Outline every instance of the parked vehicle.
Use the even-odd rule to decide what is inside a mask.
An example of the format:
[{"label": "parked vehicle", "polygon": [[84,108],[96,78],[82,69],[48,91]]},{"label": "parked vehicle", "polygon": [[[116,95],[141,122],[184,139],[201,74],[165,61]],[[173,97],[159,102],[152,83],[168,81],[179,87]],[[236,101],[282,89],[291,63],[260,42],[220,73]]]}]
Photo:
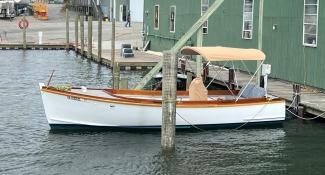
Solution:
[{"label": "parked vehicle", "polygon": [[0,0],[0,18],[14,18],[15,16],[15,11],[14,7],[15,1],[13,0]]}]

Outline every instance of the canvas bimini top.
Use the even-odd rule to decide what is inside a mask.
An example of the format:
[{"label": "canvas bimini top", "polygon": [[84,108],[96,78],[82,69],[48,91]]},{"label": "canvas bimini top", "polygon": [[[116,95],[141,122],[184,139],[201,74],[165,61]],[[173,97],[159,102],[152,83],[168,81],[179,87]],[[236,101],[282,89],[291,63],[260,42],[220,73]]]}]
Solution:
[{"label": "canvas bimini top", "polygon": [[208,61],[224,61],[255,60],[265,60],[265,54],[261,51],[257,49],[248,49],[238,48],[222,47],[218,46],[216,47],[184,47],[180,52],[184,55],[200,55]]}]

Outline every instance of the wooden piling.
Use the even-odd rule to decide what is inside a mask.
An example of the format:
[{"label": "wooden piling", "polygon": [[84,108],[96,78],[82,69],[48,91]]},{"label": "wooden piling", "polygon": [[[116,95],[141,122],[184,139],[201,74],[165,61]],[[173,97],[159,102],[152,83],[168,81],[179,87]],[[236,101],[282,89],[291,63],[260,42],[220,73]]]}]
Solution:
[{"label": "wooden piling", "polygon": [[112,27],[111,31],[112,29],[111,40],[111,67],[113,67],[115,60],[115,18],[113,18],[112,21]]},{"label": "wooden piling", "polygon": [[23,18],[23,48],[25,51],[27,47],[26,44],[26,18],[24,13]]},{"label": "wooden piling", "polygon": [[305,107],[303,106],[298,106],[297,115],[302,118],[306,117],[304,116],[305,112]]},{"label": "wooden piling", "polygon": [[112,71],[113,77],[113,89],[119,89],[120,72],[120,70],[119,63],[115,61],[113,67]]},{"label": "wooden piling", "polygon": [[187,76],[186,85],[186,90],[189,90],[189,87],[192,81],[193,77],[193,73],[191,72],[187,72]]},{"label": "wooden piling", "polygon": [[75,18],[75,49],[76,53],[78,50],[79,40],[78,42],[79,38],[78,39],[79,32],[79,28],[78,30],[79,26],[79,14],[77,11]]},{"label": "wooden piling", "polygon": [[100,64],[102,61],[102,19],[103,21],[102,16],[102,15],[103,14],[99,13],[98,20],[98,51],[97,56],[98,54],[98,60],[97,60]]},{"label": "wooden piling", "polygon": [[66,8],[66,49],[68,50],[70,46],[69,45],[69,10],[70,9]]},{"label": "wooden piling", "polygon": [[298,108],[301,101],[301,86],[298,84],[293,84],[293,107],[296,113],[298,114]]},{"label": "wooden piling", "polygon": [[84,17],[82,14],[80,17],[80,44],[81,50],[80,48],[81,52],[82,57],[84,54],[84,42],[85,44],[84,39]]},{"label": "wooden piling", "polygon": [[88,16],[88,45],[87,54],[87,58],[91,59],[92,57],[92,24],[93,18],[92,16]]},{"label": "wooden piling", "polygon": [[113,78],[113,87],[114,89],[118,89],[119,82],[118,84],[119,78],[119,67],[116,63],[115,58],[115,20],[113,17],[112,22],[112,28],[111,45],[111,63]]},{"label": "wooden piling", "polygon": [[121,78],[119,84],[119,89],[128,89],[128,78]]},{"label": "wooden piling", "polygon": [[162,93],[163,97],[162,108],[162,116],[161,139],[161,145],[163,150],[166,151],[170,151],[174,150],[175,146],[175,135],[176,113],[176,92],[177,88],[176,84],[177,64],[178,63],[176,54],[172,52],[166,50],[163,54],[163,84]]},{"label": "wooden piling", "polygon": [[235,76],[235,70],[231,68],[230,67],[229,72],[228,85],[230,89],[234,90],[234,89],[235,85],[234,87],[235,80],[234,82]]}]

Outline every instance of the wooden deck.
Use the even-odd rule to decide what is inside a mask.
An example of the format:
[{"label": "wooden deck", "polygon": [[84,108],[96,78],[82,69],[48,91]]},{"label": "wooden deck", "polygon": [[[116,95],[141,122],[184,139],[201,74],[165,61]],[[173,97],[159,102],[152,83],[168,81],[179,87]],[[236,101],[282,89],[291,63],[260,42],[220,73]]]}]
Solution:
[{"label": "wooden deck", "polygon": [[[158,54],[156,54],[152,52],[143,52],[138,50],[134,50],[134,57],[129,58],[125,58],[121,56],[121,50],[116,48],[115,53],[115,59],[118,63],[120,70],[149,70],[153,68],[162,58],[162,56]],[[102,51],[102,64],[103,64],[110,67],[111,65],[111,50],[106,49]],[[97,49],[93,49],[92,54],[92,60],[99,62],[98,53],[97,55],[98,51]],[[85,57],[87,54],[87,49],[85,46],[85,50],[83,54]],[[78,48],[78,53],[82,54],[81,53],[81,50],[79,46]],[[72,46],[73,48],[76,46]]]}]

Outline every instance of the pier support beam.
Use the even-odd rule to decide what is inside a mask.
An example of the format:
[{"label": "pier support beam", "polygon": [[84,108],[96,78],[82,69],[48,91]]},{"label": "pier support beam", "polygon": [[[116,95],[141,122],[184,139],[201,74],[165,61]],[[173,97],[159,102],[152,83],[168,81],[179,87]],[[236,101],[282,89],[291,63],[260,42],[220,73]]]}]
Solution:
[{"label": "pier support beam", "polygon": [[80,17],[80,40],[81,54],[83,57],[84,53],[84,42],[85,44],[84,39],[84,17],[82,14]]},{"label": "pier support beam", "polygon": [[68,50],[70,46],[69,45],[69,10],[70,9],[66,8],[66,49]]},{"label": "pier support beam", "polygon": [[25,51],[27,47],[26,44],[26,18],[24,13],[23,18],[23,48]]},{"label": "pier support beam", "polygon": [[113,89],[119,89],[120,75],[120,70],[119,63],[115,61],[113,67],[112,71],[113,79]]},{"label": "pier support beam", "polygon": [[170,151],[174,150],[175,144],[175,135],[176,113],[176,94],[177,88],[176,84],[177,64],[178,64],[177,57],[175,53],[169,51],[165,51],[163,54],[163,84],[162,93],[163,97],[162,108],[162,118],[163,116],[162,122],[161,135],[162,133],[161,140],[161,145],[163,150],[166,151]]},{"label": "pier support beam", "polygon": [[75,18],[75,50],[77,53],[78,49],[79,42],[78,39],[79,41],[78,35],[79,37],[79,14],[77,11]]},{"label": "pier support beam", "polygon": [[92,57],[92,24],[93,18],[92,16],[88,16],[88,47],[87,51],[88,55],[87,53],[87,58],[91,59]]},{"label": "pier support beam", "polygon": [[97,56],[98,54],[98,60],[97,60],[100,64],[102,61],[102,19],[103,21],[102,16],[102,15],[103,14],[99,13],[98,20],[98,51]]}]

